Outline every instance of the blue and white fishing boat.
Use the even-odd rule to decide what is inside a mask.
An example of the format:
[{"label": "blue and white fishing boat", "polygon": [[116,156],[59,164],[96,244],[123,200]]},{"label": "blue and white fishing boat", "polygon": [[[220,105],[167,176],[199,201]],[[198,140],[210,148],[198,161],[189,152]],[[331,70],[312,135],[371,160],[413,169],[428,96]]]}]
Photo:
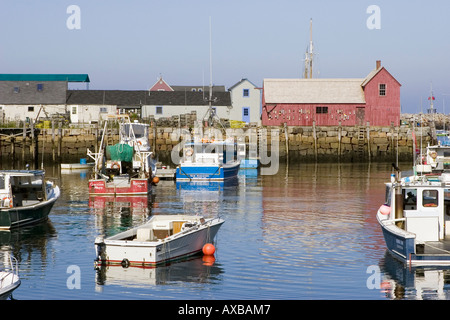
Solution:
[{"label": "blue and white fishing boat", "polygon": [[237,159],[237,145],[232,141],[212,141],[203,139],[200,141],[186,143],[183,150],[183,155],[176,170],[176,181],[222,181],[237,177],[240,166],[240,160]]},{"label": "blue and white fishing boat", "polygon": [[386,183],[386,202],[378,209],[377,219],[381,227],[388,250],[395,257],[407,264],[419,266],[435,266],[450,265],[450,172],[434,173],[426,175],[416,175],[403,177],[397,167],[396,172],[391,175],[391,182]]},{"label": "blue and white fishing boat", "polygon": [[[191,141],[186,142],[183,149],[183,154],[176,169],[175,178],[178,181],[222,181],[237,177],[240,166],[240,160],[237,155],[237,144],[234,139],[225,141],[217,140],[217,136],[207,135],[203,136],[202,134],[196,137],[194,129],[194,136]],[[213,102],[217,101],[217,98],[213,98],[212,72],[212,65],[210,71],[209,97],[207,100],[209,104],[207,111],[202,120],[202,126],[205,122],[209,128],[214,128],[214,124],[215,120],[223,127],[215,111],[212,106]]]}]

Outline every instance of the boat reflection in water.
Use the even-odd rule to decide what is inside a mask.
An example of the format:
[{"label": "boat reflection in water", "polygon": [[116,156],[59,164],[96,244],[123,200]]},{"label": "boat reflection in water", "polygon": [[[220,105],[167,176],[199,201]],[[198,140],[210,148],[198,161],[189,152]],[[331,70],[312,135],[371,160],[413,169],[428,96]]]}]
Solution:
[{"label": "boat reflection in water", "polygon": [[179,195],[182,201],[194,202],[209,201],[216,201],[220,199],[220,197],[225,196],[231,193],[236,193],[236,191],[239,186],[239,177],[234,177],[224,181],[176,181],[176,188]]},{"label": "boat reflection in water", "polygon": [[449,284],[450,274],[450,267],[409,267],[394,257],[387,251],[384,258],[380,265],[381,272],[385,274],[384,278],[381,282],[381,291],[385,294],[386,298],[396,300],[448,300],[450,297],[450,288]]},{"label": "boat reflection in water", "polygon": [[104,285],[118,285],[126,287],[143,287],[158,285],[164,285],[176,282],[189,282],[208,283],[220,281],[221,279],[220,275],[224,272],[221,265],[217,263],[212,264],[205,261],[205,257],[199,256],[195,256],[174,262],[163,266],[153,267],[135,267],[123,268],[120,266],[113,266],[98,268],[96,271],[96,290],[101,291]]},{"label": "boat reflection in water", "polygon": [[148,209],[152,202],[151,200],[151,196],[103,196],[95,197],[90,196],[89,199],[89,206],[95,210],[98,214],[117,211],[118,212],[128,209],[131,214],[147,214]]}]

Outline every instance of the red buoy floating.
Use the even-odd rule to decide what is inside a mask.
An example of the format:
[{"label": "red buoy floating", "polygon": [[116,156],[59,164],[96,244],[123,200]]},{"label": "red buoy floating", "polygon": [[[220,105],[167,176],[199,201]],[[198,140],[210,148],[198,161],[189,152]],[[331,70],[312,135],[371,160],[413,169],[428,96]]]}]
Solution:
[{"label": "red buoy floating", "polygon": [[153,184],[157,184],[159,181],[160,180],[159,177],[155,176],[152,180]]},{"label": "red buoy floating", "polygon": [[214,255],[215,251],[215,249],[214,245],[210,243],[206,243],[203,247],[202,250],[205,256],[206,255]]}]

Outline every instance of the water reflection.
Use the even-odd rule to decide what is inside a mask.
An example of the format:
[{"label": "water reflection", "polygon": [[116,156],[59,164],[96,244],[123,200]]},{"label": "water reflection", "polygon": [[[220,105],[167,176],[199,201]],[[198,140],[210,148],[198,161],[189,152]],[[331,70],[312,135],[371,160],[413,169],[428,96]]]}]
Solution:
[{"label": "water reflection", "polygon": [[51,239],[57,237],[57,233],[50,220],[46,222],[38,225],[9,230],[0,230],[0,247],[2,251],[8,251],[20,262],[30,263],[34,257],[40,257],[40,263],[47,264],[48,254],[48,244]]},{"label": "water reflection", "polygon": [[238,195],[239,189],[239,181],[237,177],[225,181],[185,182],[176,182],[177,195],[183,206],[182,211],[186,214],[193,214],[202,215],[206,217],[215,217],[221,215],[223,212],[223,201],[225,198]]},{"label": "water reflection", "polygon": [[[365,164],[319,164],[281,165],[277,175],[261,177],[256,169],[242,170],[236,180],[219,183],[177,183],[173,181],[160,181],[147,199],[94,199],[89,197],[87,176],[79,172],[62,173],[53,166],[46,168],[47,176],[52,177],[61,187],[61,195],[51,213],[48,223],[17,230],[0,232],[0,246],[17,257],[23,282],[14,294],[17,299],[91,299],[154,298],[199,299],[204,298],[223,299],[449,299],[449,269],[408,268],[388,255],[381,231],[376,220],[375,212],[384,200],[384,184],[389,178],[392,165],[379,163]],[[217,236],[215,261],[209,263],[200,256],[155,268],[132,268],[112,267],[96,271],[92,268],[95,257],[93,243],[98,234],[108,236],[145,222],[152,214],[184,214],[221,215],[226,221]],[[67,265],[80,265],[83,273],[81,291],[66,289]],[[372,265],[381,266],[382,290],[368,290],[366,268]]]},{"label": "water reflection", "polygon": [[380,267],[385,276],[381,283],[381,289],[385,294],[388,299],[401,300],[406,299],[429,300],[448,300],[450,297],[450,268],[422,267],[409,267],[396,259],[387,252],[384,258],[380,263]]},{"label": "water reflection", "polygon": [[173,284],[178,282],[208,283],[221,281],[220,275],[224,272],[221,264],[205,262],[204,257],[198,255],[189,258],[162,266],[147,268],[135,267],[123,268],[119,266],[101,267],[96,272],[96,290],[102,290],[102,285],[118,285],[126,287],[139,287],[144,288],[149,286]]}]

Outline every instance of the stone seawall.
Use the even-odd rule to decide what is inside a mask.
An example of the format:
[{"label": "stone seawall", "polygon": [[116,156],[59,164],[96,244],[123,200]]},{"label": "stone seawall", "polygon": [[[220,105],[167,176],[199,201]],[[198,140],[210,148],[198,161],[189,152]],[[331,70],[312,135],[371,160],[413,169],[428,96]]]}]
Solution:
[{"label": "stone seawall", "polygon": [[[239,129],[233,129],[227,128],[224,138],[228,136],[241,137],[253,146],[257,141],[258,149],[267,150],[267,155],[277,151],[281,159],[288,157],[290,161],[333,161],[337,160],[348,161],[392,161],[396,159],[407,161],[412,160],[413,154],[413,140],[412,129],[408,124],[398,127],[308,127],[255,127]],[[29,137],[17,136],[12,139],[3,137],[1,141],[0,150],[2,156],[28,157],[33,154],[32,150],[37,147],[39,156],[43,153],[46,159],[63,162],[72,161],[77,161],[81,158],[87,158],[87,148],[94,152],[101,137],[101,132],[96,127],[86,129],[40,129],[37,146]],[[163,162],[170,162],[172,149],[181,142],[180,129],[169,127],[151,128],[149,137],[152,144],[152,148]],[[417,144],[425,147],[431,140],[430,127],[415,128]],[[106,144],[118,143],[118,135],[112,134]]]}]

